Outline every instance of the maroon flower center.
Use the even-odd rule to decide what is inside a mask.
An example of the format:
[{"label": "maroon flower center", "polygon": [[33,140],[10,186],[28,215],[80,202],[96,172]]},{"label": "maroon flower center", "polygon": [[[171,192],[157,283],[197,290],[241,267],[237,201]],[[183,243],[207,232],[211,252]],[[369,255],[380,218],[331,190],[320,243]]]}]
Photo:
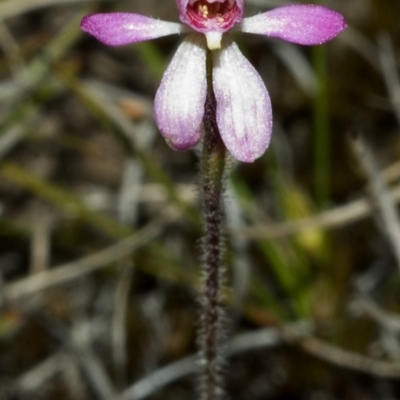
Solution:
[{"label": "maroon flower center", "polygon": [[191,26],[200,31],[216,30],[223,31],[230,29],[233,25],[241,19],[241,12],[234,0],[227,0],[210,2],[206,0],[199,0],[195,1],[189,1],[186,16],[188,19]]}]

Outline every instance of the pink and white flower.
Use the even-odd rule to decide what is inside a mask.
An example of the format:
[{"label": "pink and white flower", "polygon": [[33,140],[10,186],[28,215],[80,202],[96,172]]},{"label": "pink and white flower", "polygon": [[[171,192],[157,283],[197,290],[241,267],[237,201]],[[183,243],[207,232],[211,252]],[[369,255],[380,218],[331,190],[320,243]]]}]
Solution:
[{"label": "pink and white flower", "polygon": [[103,13],[86,16],[82,21],[81,28],[105,44],[112,46],[119,46],[152,39],[173,34],[189,33],[178,48],[163,77],[155,98],[155,119],[160,132],[172,147],[178,150],[185,150],[197,144],[201,138],[205,103],[207,92],[206,69],[206,49],[212,50],[213,66],[213,88],[217,102],[217,121],[221,136],[227,148],[236,159],[245,162],[252,162],[264,153],[269,144],[272,130],[272,113],[269,95],[261,78],[257,72],[226,33],[234,30],[280,38],[287,41],[304,45],[312,45],[321,44],[333,38],[347,27],[341,14],[321,6],[313,5],[294,5],[284,6],[247,18],[243,18],[244,0],[176,0],[182,24],[164,21],[133,13]]}]

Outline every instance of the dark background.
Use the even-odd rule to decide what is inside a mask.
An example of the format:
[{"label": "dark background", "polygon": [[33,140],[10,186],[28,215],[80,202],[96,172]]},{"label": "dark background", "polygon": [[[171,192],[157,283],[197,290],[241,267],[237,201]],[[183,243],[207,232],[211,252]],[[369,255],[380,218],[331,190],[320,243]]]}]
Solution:
[{"label": "dark background", "polygon": [[[197,194],[197,151],[173,152],[158,133],[152,117],[152,101],[163,71],[181,39],[174,36],[120,48],[108,48],[78,30],[83,15],[100,11],[132,11],[167,20],[179,20],[173,0],[79,1],[1,0],[0,9],[0,399],[193,399],[196,381],[190,356],[195,353],[200,227]],[[273,142],[264,156],[251,165],[230,161],[226,200],[228,285],[225,308],[230,320],[226,389],[233,400],[290,399],[331,400],[397,399],[400,395],[400,317],[400,230],[396,208],[400,197],[400,2],[396,0],[330,0],[323,4],[344,14],[350,28],[326,46],[312,48],[297,46],[259,36],[234,34],[239,46],[263,77],[271,97],[274,113]],[[247,0],[246,16],[284,4],[280,1]]]}]

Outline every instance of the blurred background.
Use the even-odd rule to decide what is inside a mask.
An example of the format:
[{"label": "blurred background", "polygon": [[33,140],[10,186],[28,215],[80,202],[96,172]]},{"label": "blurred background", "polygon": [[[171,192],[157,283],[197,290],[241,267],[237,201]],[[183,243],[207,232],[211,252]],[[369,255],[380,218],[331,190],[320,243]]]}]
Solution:
[{"label": "blurred background", "polygon": [[[178,20],[174,0],[1,0],[0,11],[0,399],[121,399],[193,399],[196,384],[194,356],[199,282],[198,239],[202,230],[196,188],[198,168],[197,151],[173,152],[158,133],[152,117],[152,102],[163,72],[181,38],[173,36],[121,48],[108,48],[78,30],[82,16],[99,11],[132,11],[171,21]],[[241,49],[261,74],[270,93],[274,112],[274,134],[269,151],[252,165],[230,161],[226,201],[226,256],[229,272],[225,309],[231,321],[227,346],[227,390],[233,400],[290,399],[330,400],[393,399],[400,397],[400,278],[400,229],[397,206],[400,196],[400,8],[399,0],[329,0],[323,4],[344,14],[350,28],[326,46],[306,48],[254,35],[234,35]],[[279,0],[246,0],[246,15],[251,15],[286,3]]]}]

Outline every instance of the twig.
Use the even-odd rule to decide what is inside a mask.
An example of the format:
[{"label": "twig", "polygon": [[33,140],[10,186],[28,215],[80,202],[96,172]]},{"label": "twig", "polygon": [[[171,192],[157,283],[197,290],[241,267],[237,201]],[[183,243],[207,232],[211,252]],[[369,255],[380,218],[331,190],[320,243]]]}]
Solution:
[{"label": "twig", "polygon": [[31,0],[28,2],[25,0],[9,0],[7,1],[3,1],[0,5],[0,14],[2,19],[6,19],[17,16],[21,14],[41,8],[66,4],[83,3],[94,2],[98,0]]},{"label": "twig", "polygon": [[139,162],[138,162],[131,157],[125,162],[118,199],[118,220],[125,225],[132,226],[138,215],[138,208],[140,201],[140,195],[143,190],[142,180],[144,176],[144,172]]},{"label": "twig", "polygon": [[52,217],[49,212],[40,201],[36,201],[35,204],[36,209],[31,223],[32,225],[30,247],[30,273],[33,274],[47,270],[50,263],[51,239]]},{"label": "twig", "polygon": [[352,142],[354,150],[359,162],[365,173],[368,179],[372,193],[377,205],[383,224],[385,233],[386,233],[391,243],[397,261],[397,265],[400,270],[400,223],[395,204],[392,198],[389,194],[384,181],[373,156],[371,152],[368,148],[363,138],[361,136]]},{"label": "twig", "polygon": [[392,44],[390,37],[387,33],[382,33],[378,38],[378,44],[379,58],[384,79],[389,96],[392,106],[394,112],[397,118],[399,125],[400,123],[400,78],[397,69],[396,60]]},{"label": "twig", "polygon": [[126,317],[128,306],[128,296],[131,285],[132,269],[130,266],[124,266],[120,273],[120,275],[115,293],[114,304],[114,310],[111,327],[111,335],[112,351],[113,365],[117,382],[121,388],[126,384],[127,358]]},{"label": "twig", "polygon": [[392,332],[396,333],[400,333],[400,316],[385,310],[369,298],[365,297],[360,297],[353,300],[350,304],[350,308],[352,311],[361,312],[367,315],[385,329]]},{"label": "twig", "polygon": [[[347,203],[346,205],[340,206],[328,211],[316,214],[311,217],[280,223],[261,224],[239,230],[233,234],[244,235],[252,238],[259,239],[276,238],[295,234],[306,230],[317,229],[334,229],[349,225],[369,216],[373,212],[374,208],[367,199],[363,198]],[[400,202],[400,185],[398,185],[387,192],[394,202]]]},{"label": "twig", "polygon": [[346,369],[348,369],[382,378],[391,378],[400,379],[400,363],[387,362],[373,359],[353,352],[347,351],[336,346],[331,345],[314,337],[299,340],[299,345],[304,351],[330,363]]},{"label": "twig", "polygon": [[125,390],[119,400],[140,400],[145,398],[165,386],[186,376],[191,375],[197,372],[200,369],[196,363],[197,356],[193,355],[194,356],[187,357],[177,362],[168,365],[155,371]]},{"label": "twig", "polygon": [[67,358],[70,358],[70,355],[64,349],[56,352],[50,356],[45,360],[19,377],[17,384],[17,390],[20,392],[29,392],[33,393],[37,391],[46,381],[50,379],[59,372],[64,367]]},{"label": "twig", "polygon": [[[305,322],[301,322],[279,328],[266,328],[251,332],[240,334],[230,340],[224,350],[224,354],[229,357],[244,353],[289,343],[296,346],[316,357],[339,367],[383,378],[400,378],[400,363],[388,362],[377,360],[348,351],[329,344],[309,335],[313,329],[312,325]],[[195,374],[201,368],[196,362],[196,357],[193,355],[159,369],[140,380],[124,391],[122,395],[118,400],[141,400],[153,394],[163,387],[187,376]]]},{"label": "twig", "polygon": [[117,397],[117,393],[110,379],[101,362],[98,358],[94,351],[92,351],[90,344],[89,327],[87,323],[80,323],[73,328],[72,335],[72,349],[75,356],[78,360],[90,382],[100,399],[107,400],[115,399]]},{"label": "twig", "polygon": [[294,77],[297,83],[306,94],[312,96],[315,91],[316,85],[315,73],[309,61],[304,54],[299,48],[288,42],[279,43],[271,42],[272,48],[277,56]]},{"label": "twig", "polygon": [[[229,340],[223,352],[226,356],[231,357],[251,351],[269,348],[289,343],[296,345],[308,353],[329,363],[339,367],[384,378],[400,378],[400,364],[389,362],[380,361],[351,352],[326,343],[310,335],[313,329],[312,325],[303,321],[279,328],[265,328],[240,334]],[[113,397],[118,400],[141,400],[153,394],[169,384],[198,372],[200,367],[195,354],[163,367],[146,376],[128,388],[119,396]],[[42,374],[43,370],[49,371],[47,366],[53,364],[57,357],[63,355],[62,351],[49,357],[44,363],[40,364],[20,378],[24,383],[24,387],[37,388],[47,379],[51,378],[52,374]],[[41,378],[36,381],[36,377]],[[57,368],[54,373],[58,372]]]},{"label": "twig", "polygon": [[380,74],[381,70],[379,63],[378,56],[378,52],[375,43],[370,40],[357,29],[353,28],[350,26],[337,38],[349,46],[354,51],[362,56],[370,65],[372,67]]},{"label": "twig", "polygon": [[18,143],[25,137],[27,131],[26,127],[33,123],[36,116],[37,116],[38,110],[35,106],[28,106],[22,122],[14,125],[2,133],[0,137],[0,159],[4,158],[11,150],[15,148]]},{"label": "twig", "polygon": [[368,316],[376,322],[380,329],[380,342],[391,359],[398,362],[400,361],[400,344],[398,338],[400,331],[400,319],[398,315],[387,311],[374,302],[370,297],[363,296],[353,300],[350,304],[350,310],[359,314],[364,314]]},{"label": "twig", "polygon": [[[165,386],[190,375],[197,373],[201,367],[197,362],[197,357],[193,355],[170,364],[155,371],[134,384],[124,392],[119,400],[140,400],[151,395]],[[238,335],[229,341],[223,351],[226,356],[231,357],[252,350],[276,346],[284,343],[285,336],[279,328],[265,328],[257,331],[245,333]],[[310,325],[305,326],[302,322],[294,324],[291,329],[293,339],[295,336],[298,331],[298,336],[302,336],[310,331]]]},{"label": "twig", "polygon": [[[232,269],[233,273],[232,282],[233,305],[233,309],[237,310],[241,310],[245,301],[249,288],[248,284],[249,282],[251,271],[250,264],[247,255],[249,240],[247,237],[232,235],[232,237],[230,245],[235,255],[232,261]],[[244,213],[240,207],[237,200],[233,194],[232,187],[229,185],[227,189],[227,197],[231,200],[226,203],[226,220],[229,221],[229,229],[233,232],[245,226]]]},{"label": "twig", "polygon": [[58,340],[62,340],[62,347],[42,362],[38,364],[20,376],[15,385],[16,391],[25,395],[37,393],[45,383],[61,372],[69,373],[65,369],[80,366],[89,380],[101,399],[106,400],[114,399],[117,395],[110,380],[97,356],[90,347],[89,331],[92,327],[91,323],[85,322],[74,324],[73,330],[67,332],[66,328],[57,326],[58,334],[56,335]]},{"label": "twig", "polygon": [[11,33],[7,26],[1,18],[0,21],[0,45],[2,49],[5,54],[8,64],[12,74],[15,81],[17,81],[21,75],[25,67],[24,61],[20,51],[20,47],[14,37]]},{"label": "twig", "polygon": [[158,218],[153,220],[140,230],[133,235],[95,254],[83,258],[73,262],[67,263],[51,269],[20,280],[16,282],[7,284],[4,289],[4,297],[9,301],[13,301],[57,285],[63,284],[82,277],[99,269],[105,267],[111,263],[121,259],[130,254],[138,248],[146,244],[159,234],[163,228],[165,223],[175,218],[176,213],[171,211],[170,207]]}]

